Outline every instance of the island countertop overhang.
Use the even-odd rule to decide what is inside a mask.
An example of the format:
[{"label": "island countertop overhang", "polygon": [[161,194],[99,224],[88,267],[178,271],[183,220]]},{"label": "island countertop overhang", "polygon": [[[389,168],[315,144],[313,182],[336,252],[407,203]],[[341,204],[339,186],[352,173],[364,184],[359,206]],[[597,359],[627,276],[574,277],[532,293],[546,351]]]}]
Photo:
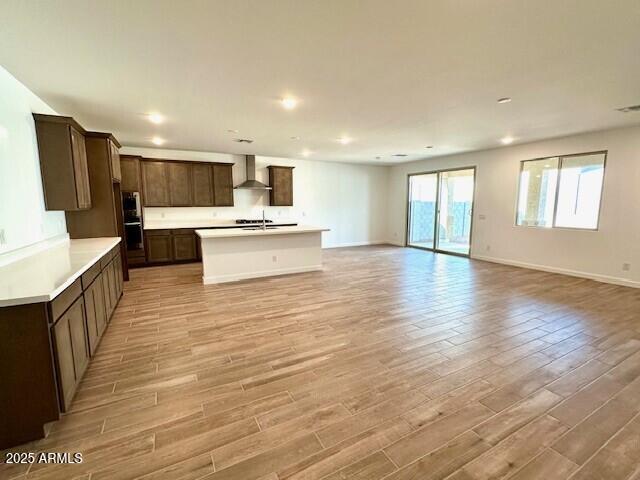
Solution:
[{"label": "island countertop overhang", "polygon": [[269,227],[263,230],[260,225],[243,228],[239,228],[219,230],[203,229],[196,230],[195,233],[203,240],[211,238],[249,237],[277,235],[299,234],[310,233],[317,233],[331,230],[327,228],[305,225]]}]

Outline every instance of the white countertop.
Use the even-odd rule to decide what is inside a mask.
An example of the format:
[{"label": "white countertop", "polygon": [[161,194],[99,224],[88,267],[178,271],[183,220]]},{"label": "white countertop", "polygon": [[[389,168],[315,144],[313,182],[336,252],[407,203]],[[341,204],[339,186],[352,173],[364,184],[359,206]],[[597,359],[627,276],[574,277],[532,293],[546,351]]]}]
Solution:
[{"label": "white countertop", "polygon": [[[286,226],[263,230],[260,228],[257,230],[249,230],[245,228],[224,229],[216,230],[196,230],[196,234],[203,239],[214,238],[245,237],[294,234],[311,233],[329,231],[328,228],[317,227],[305,225],[300,225],[296,226]],[[249,226],[246,228],[257,228],[253,227]]]},{"label": "white countertop", "polygon": [[[236,224],[234,220],[195,219],[175,220],[177,219],[155,219],[151,220],[144,220],[144,230],[172,229],[193,228],[230,228],[248,226]],[[298,222],[294,220],[286,219],[281,220],[279,219],[273,221],[272,225],[293,224]]]},{"label": "white countertop", "polygon": [[4,266],[0,267],[0,307],[45,302],[51,301],[78,278],[116,245],[120,242],[120,237],[107,237],[105,238],[96,238],[65,240],[48,249]]}]

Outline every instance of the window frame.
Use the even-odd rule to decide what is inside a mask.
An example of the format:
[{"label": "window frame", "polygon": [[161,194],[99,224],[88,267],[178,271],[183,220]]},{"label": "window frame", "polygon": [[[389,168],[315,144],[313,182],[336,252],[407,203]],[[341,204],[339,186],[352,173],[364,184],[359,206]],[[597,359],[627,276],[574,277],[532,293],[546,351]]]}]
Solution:
[{"label": "window frame", "polygon": [[[553,155],[529,159],[520,161],[520,165],[518,175],[518,184],[514,220],[515,227],[549,230],[555,229],[585,231],[594,232],[599,231],[602,209],[608,150],[599,150],[579,153],[560,155]],[[556,226],[558,199],[560,190],[563,161],[565,158],[592,155],[600,154],[604,155],[603,164],[603,176],[600,188],[600,197],[597,220],[595,228]],[[521,190],[522,186],[521,182],[524,166],[526,162],[546,160],[558,158],[558,170],[557,181],[554,196],[554,204],[552,222],[551,226],[547,227],[536,225],[522,225],[518,224],[518,213]]]}]

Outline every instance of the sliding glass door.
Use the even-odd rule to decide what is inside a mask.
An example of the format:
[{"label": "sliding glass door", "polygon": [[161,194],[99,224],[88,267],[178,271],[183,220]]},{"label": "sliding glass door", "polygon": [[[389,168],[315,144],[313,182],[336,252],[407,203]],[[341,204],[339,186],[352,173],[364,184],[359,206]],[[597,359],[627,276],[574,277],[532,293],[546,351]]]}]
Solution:
[{"label": "sliding glass door", "polygon": [[409,176],[409,215],[408,246],[433,249],[436,230],[435,226],[436,218],[436,206],[438,179],[438,173],[415,175]]},{"label": "sliding glass door", "polygon": [[407,240],[408,246],[461,255],[469,255],[470,250],[475,172],[474,168],[461,169],[409,175],[409,208]]}]

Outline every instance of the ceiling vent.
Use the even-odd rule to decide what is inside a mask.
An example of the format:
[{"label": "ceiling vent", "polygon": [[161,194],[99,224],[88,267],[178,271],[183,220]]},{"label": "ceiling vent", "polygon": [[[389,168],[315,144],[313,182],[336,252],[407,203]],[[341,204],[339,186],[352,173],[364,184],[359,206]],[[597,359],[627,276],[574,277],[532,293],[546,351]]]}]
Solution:
[{"label": "ceiling vent", "polygon": [[624,113],[639,112],[640,112],[640,105],[633,105],[635,106],[630,106],[617,109],[619,111]]},{"label": "ceiling vent", "polygon": [[245,143],[249,144],[253,143],[253,140],[249,139],[240,138],[236,138],[235,140],[234,138],[234,142],[241,143]]}]

